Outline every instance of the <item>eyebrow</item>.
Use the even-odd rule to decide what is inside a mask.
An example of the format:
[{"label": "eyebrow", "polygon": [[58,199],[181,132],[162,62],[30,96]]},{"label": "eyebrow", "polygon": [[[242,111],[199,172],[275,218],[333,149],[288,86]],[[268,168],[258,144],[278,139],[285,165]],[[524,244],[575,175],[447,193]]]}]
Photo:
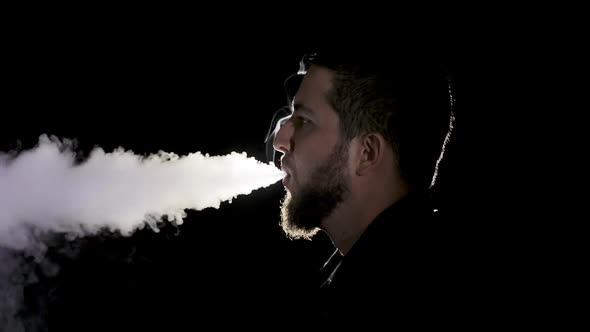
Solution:
[{"label": "eyebrow", "polygon": [[310,108],[300,103],[295,103],[293,106],[293,110],[299,112],[304,113],[310,115],[314,115],[315,112]]}]

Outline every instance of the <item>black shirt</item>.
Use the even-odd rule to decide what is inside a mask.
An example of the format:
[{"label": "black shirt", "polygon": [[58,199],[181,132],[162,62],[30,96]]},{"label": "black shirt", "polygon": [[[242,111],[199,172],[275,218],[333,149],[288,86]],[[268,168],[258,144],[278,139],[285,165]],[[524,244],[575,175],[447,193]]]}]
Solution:
[{"label": "black shirt", "polygon": [[452,224],[433,207],[427,195],[411,194],[391,205],[376,218],[344,257],[337,250],[322,269],[320,305],[319,317],[329,325],[369,324],[395,326],[410,324],[415,327],[426,326],[443,326],[450,322],[465,321],[463,316],[470,300],[466,298],[469,292],[468,274],[464,274],[465,266],[464,256],[460,254],[461,245],[454,233]]}]

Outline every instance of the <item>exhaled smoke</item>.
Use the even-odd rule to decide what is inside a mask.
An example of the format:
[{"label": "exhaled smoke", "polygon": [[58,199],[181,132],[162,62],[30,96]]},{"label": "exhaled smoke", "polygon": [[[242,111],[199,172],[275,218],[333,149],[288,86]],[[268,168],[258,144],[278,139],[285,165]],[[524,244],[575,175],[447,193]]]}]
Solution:
[{"label": "exhaled smoke", "polygon": [[163,219],[180,224],[185,216],[185,209],[199,210],[210,207],[219,207],[220,203],[275,183],[283,176],[282,172],[272,165],[262,163],[243,153],[233,153],[223,156],[212,156],[194,153],[183,156],[162,152],[148,156],[142,156],[120,149],[108,153],[97,147],[81,162],[76,162],[76,154],[70,141],[57,139],[43,135],[35,149],[10,154],[0,153],[0,246],[16,249],[23,249],[29,245],[31,230],[66,232],[83,235],[106,228],[127,234],[144,225],[153,225]]},{"label": "exhaled smoke", "polygon": [[[99,148],[94,149],[83,161],[79,161],[72,142],[42,135],[35,149],[10,153],[0,153],[0,331],[41,331],[43,325],[42,312],[29,313],[24,317],[23,295],[25,286],[36,283],[37,273],[49,276],[56,274],[58,266],[44,259],[45,245],[44,234],[56,232],[82,236],[94,233],[106,228],[128,234],[148,224],[157,231],[157,222],[166,221],[182,223],[186,209],[199,210],[210,207],[219,207],[221,203],[277,182],[284,174],[271,164],[264,164],[243,153],[233,153],[223,156],[212,156],[195,153],[184,156],[162,152],[148,156],[142,156],[120,149],[108,153]],[[28,262],[34,257],[33,266]]]}]

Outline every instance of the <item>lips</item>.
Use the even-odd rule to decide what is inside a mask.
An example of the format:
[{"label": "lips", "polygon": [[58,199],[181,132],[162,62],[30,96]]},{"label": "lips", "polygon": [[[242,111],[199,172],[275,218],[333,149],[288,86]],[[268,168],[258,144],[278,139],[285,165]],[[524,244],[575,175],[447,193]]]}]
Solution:
[{"label": "lips", "polygon": [[281,170],[286,173],[290,175],[291,173],[291,172],[288,159],[284,157],[286,156],[284,154],[281,158],[280,163],[281,161]]},{"label": "lips", "polygon": [[288,190],[289,186],[289,181],[291,177],[289,174],[287,174],[283,177],[282,182],[283,186],[285,186]]},{"label": "lips", "polygon": [[291,173],[292,173],[289,167],[286,163],[284,159],[282,159],[281,162],[281,169],[286,175],[283,177],[282,182],[285,187],[289,188],[289,182],[291,178]]}]

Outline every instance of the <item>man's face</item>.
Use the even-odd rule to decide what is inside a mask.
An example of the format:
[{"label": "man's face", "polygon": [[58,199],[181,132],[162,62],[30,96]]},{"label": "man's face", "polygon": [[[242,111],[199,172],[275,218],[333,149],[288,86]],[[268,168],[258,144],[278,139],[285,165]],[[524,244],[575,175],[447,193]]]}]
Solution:
[{"label": "man's face", "polygon": [[341,138],[338,116],[328,101],[327,95],[331,87],[333,73],[327,69],[312,66],[305,76],[294,99],[292,116],[283,125],[277,134],[274,143],[275,149],[283,153],[281,160],[282,168],[287,174],[283,181],[287,191],[282,208],[282,226],[289,236],[309,238],[318,230],[323,219],[331,214],[334,209],[344,198],[349,189],[347,180],[348,146]]}]

